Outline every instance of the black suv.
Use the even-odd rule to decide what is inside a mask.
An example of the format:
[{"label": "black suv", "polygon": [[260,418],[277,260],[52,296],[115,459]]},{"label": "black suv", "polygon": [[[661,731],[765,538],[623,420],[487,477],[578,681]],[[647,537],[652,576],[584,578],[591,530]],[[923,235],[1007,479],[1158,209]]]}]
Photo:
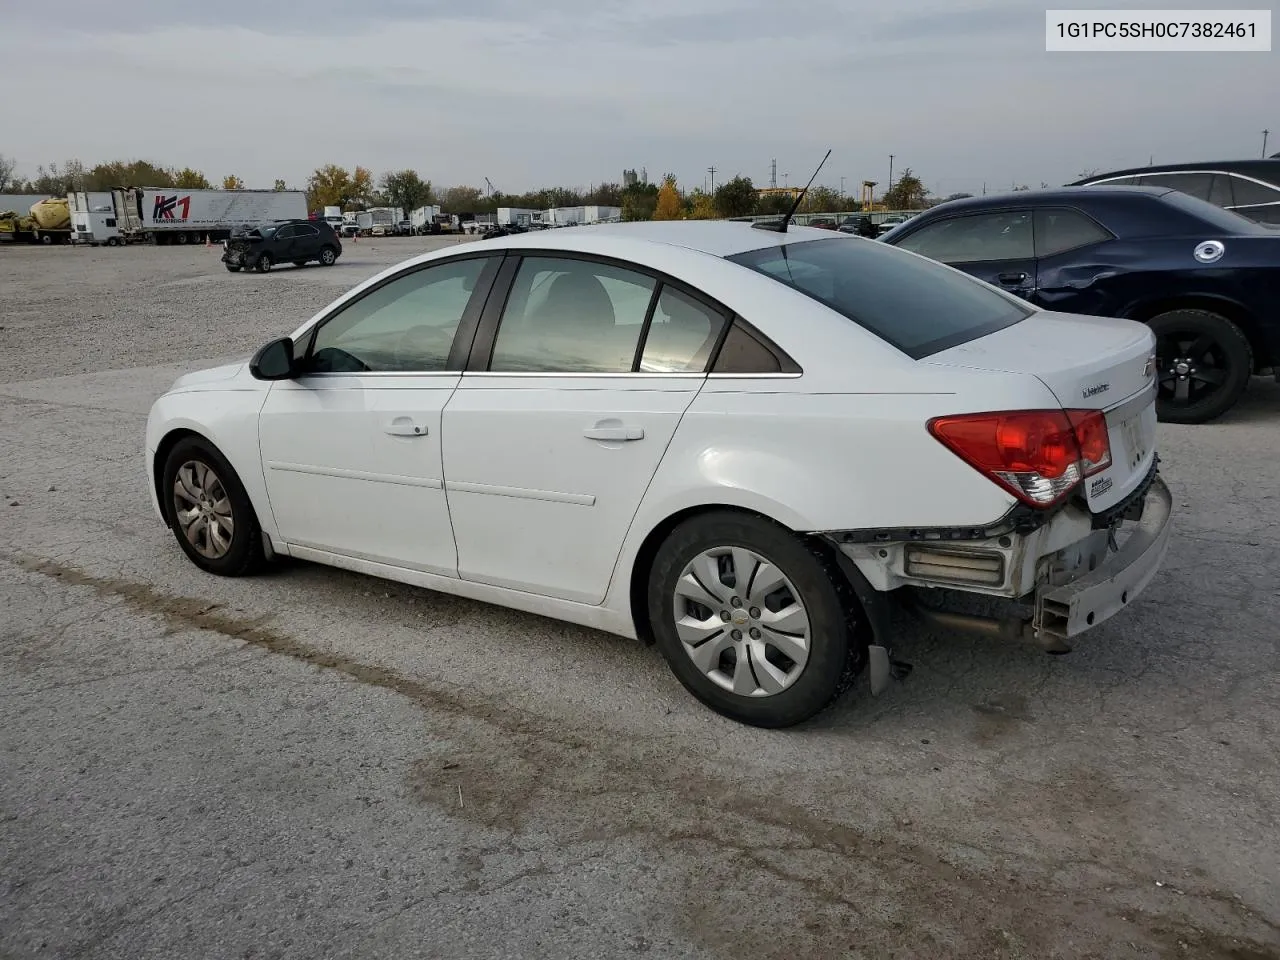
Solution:
[{"label": "black suv", "polygon": [[1274,156],[1266,159],[1152,165],[1091,175],[1070,185],[1107,185],[1168,187],[1231,210],[1257,222],[1272,225],[1280,224],[1280,161]]},{"label": "black suv", "polygon": [[290,220],[246,229],[236,233],[225,244],[222,259],[228,271],[237,272],[243,268],[266,272],[278,263],[291,262],[300,268],[310,261],[316,261],[325,266],[333,265],[342,252],[341,242],[329,223],[318,220]]}]

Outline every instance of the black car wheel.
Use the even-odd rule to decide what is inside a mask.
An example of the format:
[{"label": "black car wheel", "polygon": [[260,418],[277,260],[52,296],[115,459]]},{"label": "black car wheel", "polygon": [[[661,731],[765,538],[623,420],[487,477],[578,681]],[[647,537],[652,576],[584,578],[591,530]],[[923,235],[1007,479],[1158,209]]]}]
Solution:
[{"label": "black car wheel", "polygon": [[1160,420],[1175,423],[1195,424],[1207,422],[1221,416],[1236,403],[1252,375],[1253,359],[1249,342],[1239,328],[1225,317],[1204,310],[1184,309],[1160,314],[1147,322],[1157,338],[1157,412]]},{"label": "black car wheel", "polygon": [[337,254],[335,250],[329,246],[324,246],[320,252],[319,261],[323,266],[331,266],[336,262]]},{"label": "black car wheel", "polygon": [[255,265],[257,271],[265,273],[271,271],[273,264],[273,260],[269,254],[263,253],[258,258]]}]

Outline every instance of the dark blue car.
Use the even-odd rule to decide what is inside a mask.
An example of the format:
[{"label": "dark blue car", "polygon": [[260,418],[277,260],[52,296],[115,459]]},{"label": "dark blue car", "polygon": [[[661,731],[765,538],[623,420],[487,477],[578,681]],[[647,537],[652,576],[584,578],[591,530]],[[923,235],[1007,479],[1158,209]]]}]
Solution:
[{"label": "dark blue car", "polygon": [[884,236],[881,241],[947,263],[1048,310],[1146,321],[1157,336],[1158,390],[1157,409],[1161,420],[1194,424],[1214,419],[1234,405],[1253,374],[1274,371],[1280,380],[1280,231],[1166,187],[1084,186],[961,199],[929,209]]}]

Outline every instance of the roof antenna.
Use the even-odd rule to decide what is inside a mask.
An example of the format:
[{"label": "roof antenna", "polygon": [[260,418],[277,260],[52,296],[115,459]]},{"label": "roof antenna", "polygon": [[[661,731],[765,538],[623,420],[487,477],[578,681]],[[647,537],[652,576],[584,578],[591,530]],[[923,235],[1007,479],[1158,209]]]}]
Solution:
[{"label": "roof antenna", "polygon": [[806,185],[798,195],[790,209],[781,221],[763,221],[754,223],[753,228],[786,234],[788,224],[801,204],[809,188],[821,170],[832,151],[829,149]]}]

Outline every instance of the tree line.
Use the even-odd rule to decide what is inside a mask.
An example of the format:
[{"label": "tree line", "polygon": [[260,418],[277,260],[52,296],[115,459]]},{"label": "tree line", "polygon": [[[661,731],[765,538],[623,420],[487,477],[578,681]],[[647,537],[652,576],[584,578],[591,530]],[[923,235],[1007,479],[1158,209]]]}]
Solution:
[{"label": "tree line", "polygon": [[[674,174],[667,174],[656,184],[630,174],[625,185],[610,181],[587,188],[551,187],[517,193],[460,185],[438,188],[413,169],[389,171],[376,178],[369,168],[327,164],[314,170],[303,188],[311,211],[334,205],[347,212],[377,206],[400,207],[406,212],[427,205],[439,205],[446,213],[493,213],[500,207],[539,209],[588,205],[619,207],[623,220],[698,219],[784,214],[794,202],[785,194],[760,194],[750,177],[736,176],[707,191],[701,187],[683,191]],[[244,181],[232,173],[215,182],[198,169],[167,167],[141,160],[104,162],[90,167],[78,160],[38,167],[35,178],[15,178],[15,163],[0,154],[0,192],[61,195],[74,191],[102,191],[123,185],[200,189],[245,189]],[[887,209],[922,209],[936,202],[917,175],[908,167],[876,202]],[[812,214],[859,210],[861,202],[828,186],[816,185],[808,191],[798,212]],[[284,179],[275,179],[274,190],[292,189]]]}]

